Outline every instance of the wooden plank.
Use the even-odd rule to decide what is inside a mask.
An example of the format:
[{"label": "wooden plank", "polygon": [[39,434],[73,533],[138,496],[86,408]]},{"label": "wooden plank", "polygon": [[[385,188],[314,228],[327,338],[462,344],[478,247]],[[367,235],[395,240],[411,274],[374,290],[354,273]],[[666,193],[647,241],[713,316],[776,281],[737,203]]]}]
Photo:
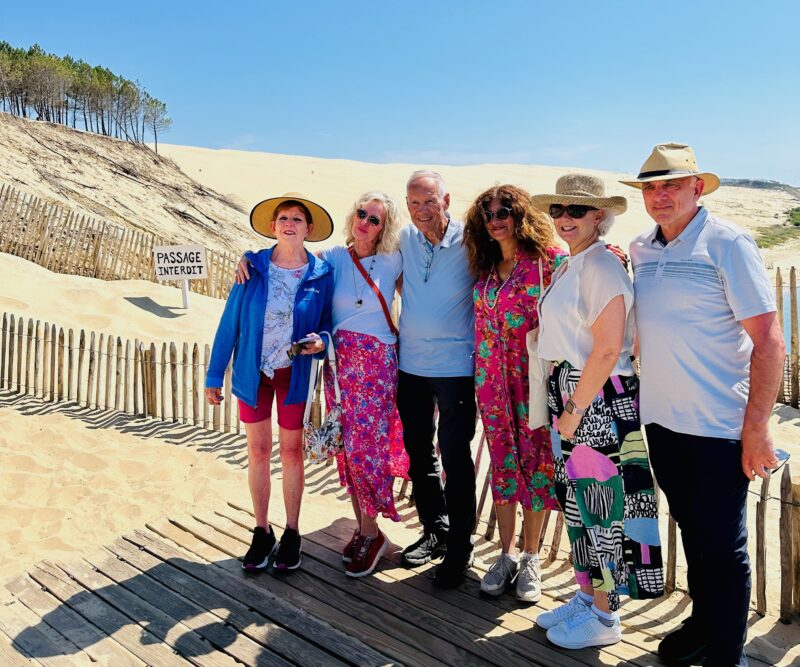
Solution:
[{"label": "wooden plank", "polygon": [[199,385],[199,347],[197,343],[194,343],[192,351],[192,425],[198,426],[199,416],[199,402],[201,395],[204,399],[204,396]]},{"label": "wooden plank", "polygon": [[74,358],[74,348],[75,344],[74,337],[74,332],[71,327],[68,331],[68,340],[67,357],[68,361],[67,366],[67,400],[71,400],[73,395]]},{"label": "wooden plank", "polygon": [[190,373],[189,364],[188,343],[184,341],[182,348],[181,379],[181,399],[182,423],[187,424],[189,420],[188,417],[188,395],[189,373]]},{"label": "wooden plank", "polygon": [[786,465],[781,476],[780,493],[780,499],[781,503],[779,525],[781,576],[780,609],[780,620],[784,623],[790,623],[792,612],[793,563],[796,556],[792,538],[792,484],[790,466]]},{"label": "wooden plank", "polygon": [[172,421],[175,423],[179,421],[179,414],[178,398],[179,394],[178,381],[177,356],[177,349],[175,343],[171,341],[169,351],[169,364],[170,376]]},{"label": "wooden plank", "polygon": [[6,372],[6,352],[8,323],[8,315],[4,311],[2,321],[2,328],[0,342],[0,390],[5,386]]},{"label": "wooden plank", "polygon": [[667,552],[667,560],[665,572],[665,594],[669,595],[675,590],[676,584],[676,551],[677,547],[676,528],[676,522],[670,514],[668,521]]},{"label": "wooden plank", "polygon": [[[207,399],[206,401],[203,391],[202,395],[203,415],[203,426],[205,429],[209,429],[211,424],[209,418],[210,406]],[[208,370],[210,359],[210,346],[205,343],[204,354],[203,383],[202,387],[205,387],[205,378]]]},{"label": "wooden plank", "polygon": [[88,368],[86,402],[85,407],[89,409],[91,401],[96,359],[95,358],[95,332],[92,331],[90,337],[89,357]]},{"label": "wooden plank", "polygon": [[27,328],[26,339],[26,356],[24,389],[26,394],[30,393],[31,385],[32,350],[33,346],[34,330],[34,323],[33,319],[29,319]]},{"label": "wooden plank", "polygon": [[138,339],[134,339],[134,346],[133,369],[133,384],[132,388],[133,404],[132,408],[134,415],[139,415],[139,376],[141,359],[140,361],[140,344]]},{"label": "wooden plank", "polygon": [[64,363],[65,339],[63,327],[59,327],[57,357],[57,400],[62,402],[64,395]]},{"label": "wooden plank", "polygon": [[[145,663],[127,651],[115,641],[100,631],[79,614],[56,598],[40,585],[29,577],[25,575],[13,579],[6,584],[7,589],[14,594],[15,598],[43,620],[42,621],[57,631],[94,661],[122,667],[140,667]],[[75,664],[80,664],[80,653],[71,657]]]},{"label": "wooden plank", "polygon": [[12,640],[12,646],[18,651],[32,658],[39,664],[49,667],[72,667],[73,663],[70,656],[65,651],[75,652],[75,647],[69,645],[67,641],[50,627],[40,623],[38,617],[29,610],[17,600],[12,600],[0,606],[0,631]]},{"label": "wooden plank", "polygon": [[0,665],[7,667],[30,667],[31,665],[42,664],[27,657],[16,649],[12,644],[12,640],[4,633],[0,631]]},{"label": "wooden plank", "polygon": [[106,376],[103,408],[108,410],[111,406],[111,397],[112,387],[114,386],[113,375],[115,368],[114,357],[115,343],[113,335],[109,335],[107,340],[106,353]]},{"label": "wooden plank", "polygon": [[224,419],[224,432],[228,434],[231,430],[231,417],[232,395],[232,360],[226,369],[224,377],[224,399],[223,403]]},{"label": "wooden plank", "polygon": [[23,389],[22,379],[23,357],[24,327],[24,318],[19,316],[17,328],[17,350],[18,358],[16,380],[17,393],[22,393]]},{"label": "wooden plank", "polygon": [[[149,353],[148,375],[149,385],[148,389],[150,402],[149,408],[150,414],[153,418],[158,418],[158,403],[157,366],[157,359],[155,343],[151,343]],[[163,392],[163,384],[162,389]]]},{"label": "wooden plank", "polygon": [[[123,367],[124,363],[122,342],[121,338],[117,335],[115,352],[116,358],[115,378],[114,397],[114,410],[119,410],[122,397]],[[123,404],[123,412],[125,408]]]},{"label": "wooden plank", "polygon": [[[262,661],[265,647],[275,660],[306,665],[342,665],[343,663],[324,651],[254,611],[235,597],[222,593],[218,589],[174,566],[175,557],[163,560],[146,550],[142,550],[131,542],[118,539],[109,549],[119,558],[141,571],[164,587],[190,598],[195,608],[190,614],[183,610],[184,617],[191,618],[199,612],[225,609],[224,622],[232,628],[228,633],[228,642],[232,639],[231,632],[235,635],[241,632],[242,644],[249,644],[249,650],[240,650],[236,657],[247,664]],[[208,565],[197,569],[196,574],[207,574]]]},{"label": "wooden plank", "polygon": [[[260,577],[246,578],[247,582],[261,590],[268,603],[272,604],[267,596],[274,597],[299,608],[367,646],[404,664],[419,665],[437,665],[441,664],[426,653],[409,646],[405,642],[387,634],[374,626],[371,620],[365,621],[341,611],[338,607],[331,604],[324,587],[312,595],[290,584],[294,573],[290,578]],[[149,524],[148,528],[169,539],[179,546],[212,562],[217,568],[242,578],[241,564],[237,560],[225,557],[229,554],[197,538],[194,534],[181,529],[173,523],[160,522],[154,526]],[[372,661],[363,664],[377,664]],[[134,536],[139,539],[139,531]]]},{"label": "wooden plank", "polygon": [[770,476],[766,477],[761,484],[760,498],[756,505],[756,612],[762,616],[766,615],[767,608],[766,591],[766,560],[767,556],[766,545],[766,515]]},{"label": "wooden plank", "polygon": [[[415,608],[399,598],[370,588],[365,582],[358,580],[349,580],[342,576],[341,569],[334,570],[311,558],[305,557],[301,569],[293,572],[287,583],[310,594],[322,597],[328,603],[345,613],[364,622],[369,622],[386,636],[396,638],[406,646],[427,654],[436,661],[446,664],[475,664],[476,658],[487,661],[486,645],[474,643],[474,638],[459,628],[442,622],[438,619]],[[182,520],[181,526],[190,528],[194,534],[216,545],[220,545],[224,551],[234,554],[243,552],[249,543],[249,536],[240,541],[229,537],[210,523],[200,524],[195,518],[194,522]],[[497,646],[493,648],[499,664],[508,664],[509,658],[515,655]],[[438,637],[439,641],[433,641],[433,637]]]},{"label": "wooden plank", "polygon": [[[33,396],[38,398],[39,374],[41,363],[41,344],[42,338],[41,323],[38,319],[35,326],[34,343]],[[0,386],[2,386],[2,382],[0,382]]]},{"label": "wooden plank", "polygon": [[76,377],[76,403],[80,405],[82,397],[82,373],[86,348],[85,330],[81,329],[79,338],[78,349],[78,355]]},{"label": "wooden plank", "polygon": [[796,270],[793,265],[790,270],[790,364],[790,404],[795,408],[800,407],[800,370],[799,366],[800,348],[798,341],[798,299]]},{"label": "wooden plank", "polygon": [[132,624],[129,619],[116,609],[91,592],[80,586],[58,567],[45,561],[37,564],[30,573],[31,577],[44,586],[60,600],[108,635],[112,637],[126,649],[148,664],[158,665],[189,664],[186,660],[176,655],[159,641],[157,637],[146,629]]},{"label": "wooden plank", "polygon": [[130,403],[130,387],[131,345],[130,340],[126,340],[124,356],[124,377],[123,381],[124,385],[124,392],[122,410],[128,414]]},{"label": "wooden plank", "polygon": [[[584,663],[566,659],[542,637],[538,643],[530,635],[536,627],[532,620],[514,617],[509,625],[506,617],[500,621],[473,614],[471,606],[457,606],[446,601],[432,588],[425,590],[415,588],[385,572],[378,571],[363,579],[353,580],[341,576],[342,565],[341,556],[342,540],[321,530],[313,533],[303,540],[303,553],[313,558],[303,560],[303,569],[332,583],[351,595],[355,595],[387,611],[391,611],[400,600],[406,607],[400,615],[424,632],[445,642],[459,645],[487,661],[505,665],[518,663],[522,656],[541,664],[578,666]],[[496,634],[502,630],[506,631],[502,645],[485,642],[476,642],[475,638]],[[233,525],[217,527],[224,532],[233,531]],[[219,519],[228,519],[224,512],[217,512]],[[233,519],[232,524],[241,525]]]},{"label": "wooden plank", "polygon": [[[231,667],[237,663],[221,648],[235,641],[234,634],[221,623],[219,617],[214,617],[210,614],[196,623],[199,628],[206,623],[218,627],[225,635],[216,646],[181,621],[182,617],[172,617],[165,611],[170,605],[170,592],[163,589],[155,591],[156,597],[143,598],[129,586],[124,586],[106,574],[106,569],[115,568],[115,558],[95,559],[91,565],[87,562],[74,562],[60,566],[72,579],[127,616],[130,624],[145,628],[178,653],[197,666]],[[148,576],[131,568],[127,568],[129,577],[138,584],[137,589],[154,588]],[[191,618],[195,611],[204,611],[194,607],[186,618]]]},{"label": "wooden plank", "polygon": [[167,348],[167,344],[165,341],[162,345],[160,361],[160,385],[161,397],[159,419],[166,421],[167,407],[167,384],[166,382],[168,366]]},{"label": "wooden plank", "polygon": [[8,337],[8,351],[7,374],[7,388],[12,389],[13,380],[14,358],[14,346],[16,323],[15,317],[12,313],[9,320]]},{"label": "wooden plank", "polygon": [[[98,340],[97,355],[97,369],[96,376],[95,399],[95,408],[99,410],[101,407],[101,390],[103,373],[102,375],[102,368],[104,356],[105,342],[105,334],[101,332]],[[106,359],[106,364],[108,364],[108,359]]]}]

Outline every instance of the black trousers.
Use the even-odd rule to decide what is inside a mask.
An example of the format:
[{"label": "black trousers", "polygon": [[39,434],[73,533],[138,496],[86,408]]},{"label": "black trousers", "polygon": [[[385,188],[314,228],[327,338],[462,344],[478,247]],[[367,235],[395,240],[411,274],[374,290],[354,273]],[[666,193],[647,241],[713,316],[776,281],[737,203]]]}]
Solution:
[{"label": "black trousers", "polygon": [[[423,377],[399,371],[397,404],[404,431],[404,444],[410,460],[409,473],[413,486],[418,515],[426,532],[448,532],[448,551],[470,550],[476,510],[476,481],[470,446],[475,433],[476,409],[473,377]],[[434,408],[437,404],[439,412],[439,445],[446,481],[442,485],[441,470],[434,446]]]},{"label": "black trousers", "polygon": [[741,469],[741,441],[688,435],[674,432],[657,424],[647,424],[645,428],[653,472],[668,501],[670,512],[679,526],[686,558],[689,593],[693,603],[692,616],[705,631],[708,648],[706,665],[746,666],[748,662],[744,652],[751,587],[750,565],[747,549],[746,502],[749,481]]}]

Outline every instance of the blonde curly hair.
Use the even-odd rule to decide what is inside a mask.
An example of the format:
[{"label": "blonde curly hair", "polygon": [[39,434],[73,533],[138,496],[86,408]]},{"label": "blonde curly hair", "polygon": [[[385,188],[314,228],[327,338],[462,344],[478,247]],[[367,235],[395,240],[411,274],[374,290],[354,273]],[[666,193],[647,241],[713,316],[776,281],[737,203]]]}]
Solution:
[{"label": "blonde curly hair", "polygon": [[376,253],[380,254],[394,252],[399,246],[399,240],[400,226],[399,211],[396,201],[383,191],[370,191],[360,196],[355,202],[346,217],[345,226],[345,244],[349,246],[354,243],[353,227],[358,209],[373,201],[379,202],[384,208],[383,227],[380,232],[377,241]]}]

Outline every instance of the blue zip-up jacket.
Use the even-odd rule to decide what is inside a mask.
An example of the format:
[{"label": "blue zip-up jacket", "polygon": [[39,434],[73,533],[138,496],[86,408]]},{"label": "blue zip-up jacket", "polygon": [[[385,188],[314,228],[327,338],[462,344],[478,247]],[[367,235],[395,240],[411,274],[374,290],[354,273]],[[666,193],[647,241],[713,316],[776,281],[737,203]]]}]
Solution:
[{"label": "blue zip-up jacket", "polygon": [[[232,393],[249,406],[256,406],[259,386],[264,316],[268,298],[268,272],[273,248],[244,253],[251,263],[251,277],[244,285],[234,284],[229,296],[215,336],[205,383],[206,388],[222,387],[227,364],[233,353],[232,378]],[[294,304],[292,340],[296,341],[313,332],[332,331],[333,270],[330,264],[306,251],[309,266],[305,276],[298,288]],[[307,397],[312,355],[298,355],[293,358],[290,386],[285,404],[304,403]],[[323,352],[316,357],[325,358]]]}]

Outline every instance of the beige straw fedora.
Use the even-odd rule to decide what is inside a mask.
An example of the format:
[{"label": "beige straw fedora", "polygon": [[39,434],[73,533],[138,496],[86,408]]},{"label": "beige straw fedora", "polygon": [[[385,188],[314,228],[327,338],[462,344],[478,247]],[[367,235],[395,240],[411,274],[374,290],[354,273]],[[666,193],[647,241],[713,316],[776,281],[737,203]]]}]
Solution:
[{"label": "beige straw fedora", "polygon": [[536,195],[531,198],[532,204],[537,208],[545,212],[549,212],[549,205],[554,204],[575,204],[608,210],[615,214],[625,213],[627,206],[626,198],[621,196],[606,197],[604,183],[600,178],[590,175],[573,173],[564,175],[557,180],[555,188],[556,193]]},{"label": "beige straw fedora", "polygon": [[692,148],[688,145],[672,143],[656,145],[651,154],[642,166],[637,178],[631,181],[619,181],[622,183],[640,189],[643,183],[660,180],[669,180],[692,175],[704,180],[703,195],[712,193],[719,187],[720,181],[717,175],[709,172],[700,172]]},{"label": "beige straw fedora", "polygon": [[275,197],[262,201],[253,208],[250,215],[250,224],[255,231],[264,236],[272,239],[276,238],[271,228],[271,224],[274,217],[275,209],[285,201],[296,201],[305,205],[311,213],[313,226],[306,240],[311,241],[321,241],[330,237],[333,231],[333,222],[331,216],[323,207],[295,192],[290,192],[280,197]]}]

